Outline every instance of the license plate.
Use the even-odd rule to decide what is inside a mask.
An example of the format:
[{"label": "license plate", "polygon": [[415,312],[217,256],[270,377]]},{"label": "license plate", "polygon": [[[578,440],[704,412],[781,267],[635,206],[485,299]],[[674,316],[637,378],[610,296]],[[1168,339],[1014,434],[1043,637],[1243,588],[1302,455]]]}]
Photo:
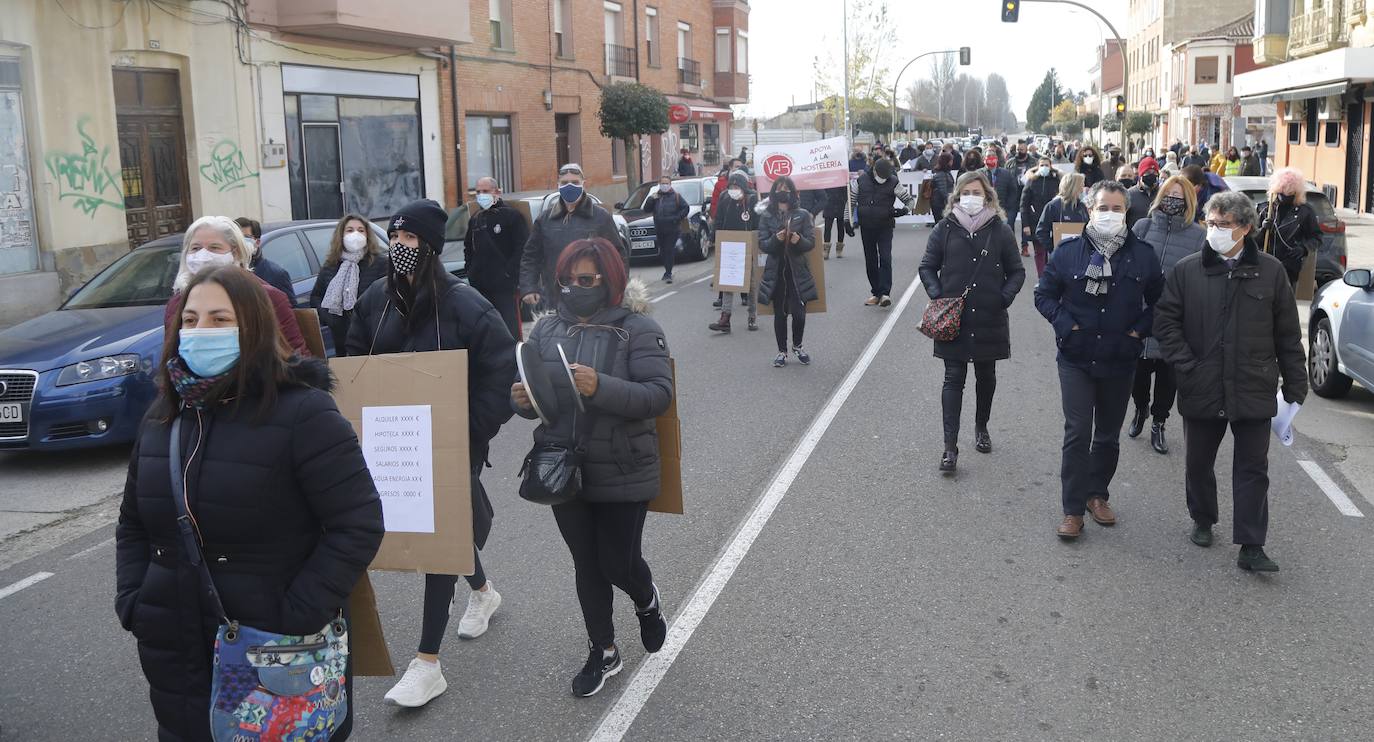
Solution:
[{"label": "license plate", "polygon": [[18,403],[4,403],[0,405],[0,423],[16,423],[23,422],[23,414],[22,405]]},{"label": "license plate", "polygon": [[642,241],[636,241],[632,243],[632,250],[651,250],[656,249],[656,242],[652,240],[646,240]]}]

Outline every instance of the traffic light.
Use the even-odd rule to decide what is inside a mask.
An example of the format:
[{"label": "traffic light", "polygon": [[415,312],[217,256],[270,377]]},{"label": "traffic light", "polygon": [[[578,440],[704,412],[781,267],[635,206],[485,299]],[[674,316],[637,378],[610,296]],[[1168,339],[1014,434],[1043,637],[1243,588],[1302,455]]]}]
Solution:
[{"label": "traffic light", "polygon": [[959,63],[963,66],[967,66],[971,64],[971,51],[970,47],[965,46],[959,48]]},{"label": "traffic light", "polygon": [[1002,22],[1018,22],[1019,10],[1020,0],[1003,0],[1002,5]]},{"label": "traffic light", "polygon": [[1126,113],[1126,100],[1124,95],[1117,95],[1115,101],[1115,110],[1118,115]]}]

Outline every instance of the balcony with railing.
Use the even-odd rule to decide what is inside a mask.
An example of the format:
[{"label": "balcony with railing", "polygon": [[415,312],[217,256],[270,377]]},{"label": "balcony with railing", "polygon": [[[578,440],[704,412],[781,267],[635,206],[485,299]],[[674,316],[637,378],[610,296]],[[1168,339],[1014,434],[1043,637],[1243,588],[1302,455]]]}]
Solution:
[{"label": "balcony with railing", "polygon": [[638,59],[637,50],[633,47],[628,47],[612,44],[605,44],[606,56],[606,73],[609,77],[635,79],[638,75]]},{"label": "balcony with railing", "polygon": [[282,32],[337,41],[349,41],[406,48],[421,48],[458,43],[471,43],[468,3],[457,3],[444,0],[397,0],[381,3],[370,0],[246,0],[247,20],[251,24],[271,27]]},{"label": "balcony with railing", "polygon": [[1343,46],[1348,40],[1348,27],[1345,22],[1346,5],[1342,2],[1334,2],[1293,17],[1290,24],[1288,53],[1290,57],[1303,57],[1331,50]]},{"label": "balcony with railing", "polygon": [[681,87],[700,88],[702,83],[699,61],[686,58],[678,58],[678,81]]}]

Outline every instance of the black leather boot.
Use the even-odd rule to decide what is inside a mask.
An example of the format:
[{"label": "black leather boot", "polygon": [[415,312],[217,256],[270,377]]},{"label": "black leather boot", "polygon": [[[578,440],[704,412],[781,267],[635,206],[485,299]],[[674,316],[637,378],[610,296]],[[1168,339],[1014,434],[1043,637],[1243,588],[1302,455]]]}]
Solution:
[{"label": "black leather boot", "polygon": [[1128,430],[1128,437],[1135,438],[1141,435],[1145,423],[1148,418],[1148,410],[1137,407],[1133,418]]},{"label": "black leather boot", "polygon": [[1164,423],[1161,422],[1152,424],[1152,429],[1151,444],[1155,451],[1162,455],[1167,455],[1169,450],[1165,436],[1164,427]]}]

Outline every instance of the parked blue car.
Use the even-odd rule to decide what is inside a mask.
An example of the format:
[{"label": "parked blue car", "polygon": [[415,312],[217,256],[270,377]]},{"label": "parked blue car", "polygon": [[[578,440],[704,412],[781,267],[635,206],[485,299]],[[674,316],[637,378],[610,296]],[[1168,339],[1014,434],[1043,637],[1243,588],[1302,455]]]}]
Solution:
[{"label": "parked blue car", "polygon": [[[0,449],[59,450],[128,442],[134,438],[139,423],[153,399],[163,337],[163,315],[178,270],[181,234],[156,239],[121,257],[78,290],[58,309],[0,332]],[[290,274],[298,306],[306,307],[335,226],[334,221],[298,221],[263,225],[263,255],[279,264]],[[445,268],[456,273],[462,270],[462,249],[446,251]],[[381,226],[373,225],[376,235],[385,242]],[[326,348],[334,346],[326,337]]]}]

